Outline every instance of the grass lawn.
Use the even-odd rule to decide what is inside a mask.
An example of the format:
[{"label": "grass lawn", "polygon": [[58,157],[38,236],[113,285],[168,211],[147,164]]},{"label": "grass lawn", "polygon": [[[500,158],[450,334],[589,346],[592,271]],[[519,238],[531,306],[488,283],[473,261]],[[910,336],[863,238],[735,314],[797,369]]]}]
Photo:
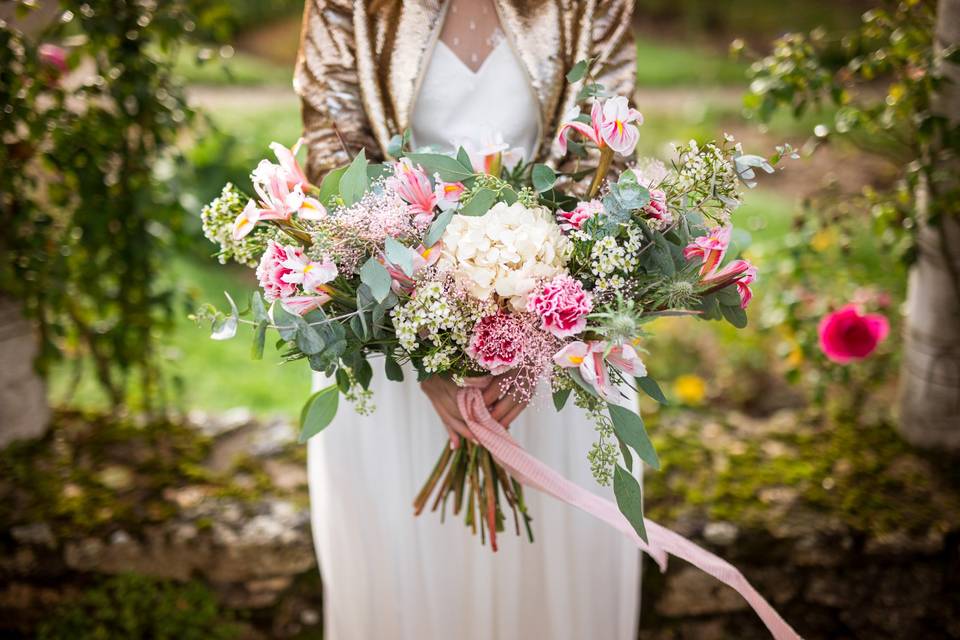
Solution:
[{"label": "grass lawn", "polygon": [[258,56],[227,48],[223,50],[230,57],[223,57],[217,48],[207,49],[200,49],[194,46],[183,46],[178,53],[175,65],[175,71],[187,84],[195,84],[217,86],[247,86],[280,85],[289,86],[292,79],[292,65],[280,65]]},{"label": "grass lawn", "polygon": [[745,85],[746,65],[702,45],[676,45],[649,39],[641,34],[637,43],[637,87],[657,87]]}]

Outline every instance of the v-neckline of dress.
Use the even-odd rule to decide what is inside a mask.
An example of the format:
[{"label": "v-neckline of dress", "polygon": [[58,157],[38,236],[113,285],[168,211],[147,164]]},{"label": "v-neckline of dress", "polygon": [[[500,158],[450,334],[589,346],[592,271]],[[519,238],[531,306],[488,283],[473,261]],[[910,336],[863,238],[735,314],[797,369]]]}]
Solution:
[{"label": "v-neckline of dress", "polygon": [[437,48],[442,47],[446,51],[449,56],[453,58],[462,69],[473,78],[479,77],[485,70],[490,61],[506,43],[504,39],[500,39],[500,41],[494,46],[481,63],[479,67],[475,71],[455,53],[451,47],[441,40],[437,40]]}]

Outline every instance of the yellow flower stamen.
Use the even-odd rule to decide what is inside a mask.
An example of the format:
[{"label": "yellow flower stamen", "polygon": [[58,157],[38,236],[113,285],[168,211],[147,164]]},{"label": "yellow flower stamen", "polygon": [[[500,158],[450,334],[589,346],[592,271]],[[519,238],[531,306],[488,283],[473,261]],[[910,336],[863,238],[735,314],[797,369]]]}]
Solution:
[{"label": "yellow flower stamen", "polygon": [[568,360],[573,364],[579,365],[580,364],[584,361],[584,357],[576,356],[570,355],[572,356],[568,356]]}]

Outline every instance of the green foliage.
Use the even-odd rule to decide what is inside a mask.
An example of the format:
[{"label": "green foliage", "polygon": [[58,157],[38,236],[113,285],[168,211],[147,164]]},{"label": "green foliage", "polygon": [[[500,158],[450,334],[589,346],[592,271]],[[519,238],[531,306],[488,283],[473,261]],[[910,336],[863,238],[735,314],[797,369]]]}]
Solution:
[{"label": "green foliage", "polygon": [[240,629],[216,602],[214,594],[206,587],[196,582],[181,584],[159,580],[136,574],[126,574],[105,579],[84,593],[75,601],[65,603],[55,611],[50,619],[41,626],[37,636],[39,640],[116,640],[132,638],[150,638],[156,640],[227,640],[240,637]]},{"label": "green foliage", "polygon": [[[166,396],[159,370],[155,334],[172,326],[176,293],[163,276],[163,265],[182,225],[182,211],[164,184],[177,135],[193,116],[172,73],[172,59],[188,25],[208,14],[191,0],[149,3],[96,0],[75,11],[74,3],[63,2],[63,13],[33,39],[8,26],[0,27],[0,91],[6,108],[0,116],[0,133],[6,142],[0,154],[0,220],[5,230],[0,245],[0,290],[23,301],[26,312],[38,322],[41,345],[40,368],[63,356],[91,361],[97,379],[115,408],[127,402],[133,378],[148,409]],[[59,68],[41,58],[39,44],[59,41],[70,35],[69,66],[89,65],[88,80],[74,89],[75,78],[62,78]]]}]

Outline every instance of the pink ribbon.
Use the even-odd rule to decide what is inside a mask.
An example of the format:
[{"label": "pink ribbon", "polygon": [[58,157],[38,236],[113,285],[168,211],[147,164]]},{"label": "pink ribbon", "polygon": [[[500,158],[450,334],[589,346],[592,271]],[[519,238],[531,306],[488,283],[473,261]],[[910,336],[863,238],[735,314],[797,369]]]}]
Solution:
[{"label": "pink ribbon", "polygon": [[524,450],[502,425],[493,419],[486,407],[481,390],[474,385],[485,382],[468,380],[458,394],[458,403],[462,416],[479,443],[521,483],[539,490],[576,507],[605,522],[631,538],[639,548],[653,558],[663,572],[666,568],[668,554],[685,560],[729,586],[742,595],[762,620],[776,640],[800,640],[799,636],[733,565],[676,533],[648,519],[644,519],[649,543],[645,543],[637,534],[615,504],[571,482]]}]

